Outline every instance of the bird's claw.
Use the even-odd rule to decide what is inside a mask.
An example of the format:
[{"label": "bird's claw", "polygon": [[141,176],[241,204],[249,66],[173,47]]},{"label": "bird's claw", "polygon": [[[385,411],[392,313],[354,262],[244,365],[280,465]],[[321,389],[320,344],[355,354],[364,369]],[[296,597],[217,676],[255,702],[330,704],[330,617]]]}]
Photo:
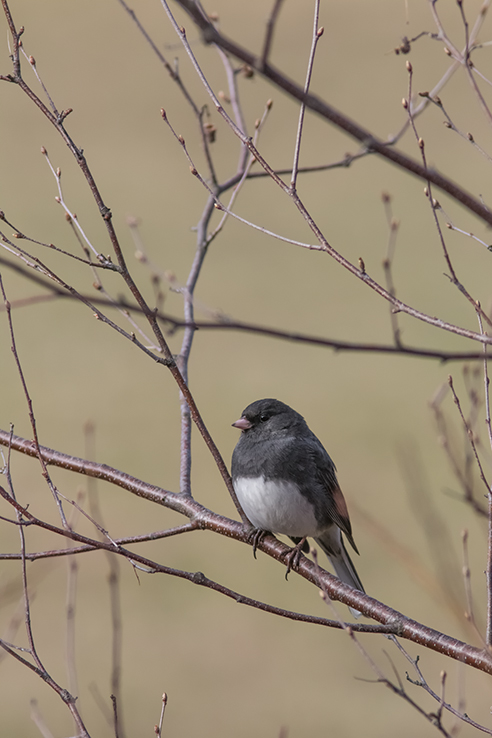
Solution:
[{"label": "bird's claw", "polygon": [[[297,542],[296,545],[285,554],[285,558],[287,565],[285,576],[286,581],[291,570],[298,568],[301,556],[306,543],[306,536]],[[256,553],[259,545],[265,536],[270,535],[269,531],[257,528],[252,528],[249,532],[247,541],[253,543],[253,555],[256,560]]]},{"label": "bird's claw", "polygon": [[285,575],[285,579],[288,580],[288,575],[292,569],[297,569],[299,565],[304,546],[306,542],[306,537],[304,537],[285,555],[285,559],[287,563],[287,566]]},{"label": "bird's claw", "polygon": [[258,546],[266,535],[269,535],[269,531],[264,530],[257,528],[253,528],[249,533],[248,537],[248,541],[253,543],[253,555],[256,560],[256,553]]}]

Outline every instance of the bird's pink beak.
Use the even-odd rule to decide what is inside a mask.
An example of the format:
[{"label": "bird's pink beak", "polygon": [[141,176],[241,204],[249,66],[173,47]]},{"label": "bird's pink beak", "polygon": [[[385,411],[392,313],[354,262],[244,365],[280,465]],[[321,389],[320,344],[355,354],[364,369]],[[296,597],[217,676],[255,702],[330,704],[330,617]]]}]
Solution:
[{"label": "bird's pink beak", "polygon": [[250,429],[252,426],[251,422],[248,420],[243,416],[241,418],[232,424],[232,426],[237,428],[243,431]]}]

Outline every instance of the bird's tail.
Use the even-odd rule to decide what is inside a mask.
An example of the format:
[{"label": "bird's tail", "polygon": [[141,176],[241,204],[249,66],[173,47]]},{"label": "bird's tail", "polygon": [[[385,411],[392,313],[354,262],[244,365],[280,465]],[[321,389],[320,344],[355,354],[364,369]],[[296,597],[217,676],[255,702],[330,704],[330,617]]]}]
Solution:
[{"label": "bird's tail", "polygon": [[[354,565],[345,547],[343,539],[340,530],[337,526],[333,525],[323,536],[315,539],[318,544],[323,550],[329,558],[338,578],[345,583],[364,593],[365,591]],[[351,612],[355,617],[359,617],[361,613],[353,608],[349,608]]]}]

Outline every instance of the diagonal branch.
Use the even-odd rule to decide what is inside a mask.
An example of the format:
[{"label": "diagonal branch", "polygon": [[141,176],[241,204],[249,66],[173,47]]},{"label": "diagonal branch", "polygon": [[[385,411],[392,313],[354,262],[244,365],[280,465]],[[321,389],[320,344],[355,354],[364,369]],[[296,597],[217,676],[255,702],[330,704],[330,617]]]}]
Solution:
[{"label": "diagonal branch", "polygon": [[255,55],[235,41],[221,34],[202,11],[199,4],[192,0],[175,0],[189,14],[193,22],[201,30],[203,41],[207,44],[215,44],[247,64],[275,85],[335,126],[363,144],[368,150],[376,153],[388,161],[425,181],[431,182],[478,216],[485,222],[492,226],[492,211],[452,180],[432,169],[426,171],[420,163],[385,142],[313,93],[305,94],[303,88],[278,69],[269,63],[263,64],[261,57]]},{"label": "diagonal branch", "polygon": [[[411,619],[385,604],[354,589],[334,576],[320,569],[316,563],[302,556],[298,567],[294,569],[298,574],[318,588],[322,585],[331,599],[336,600],[387,626],[387,632],[409,640],[492,675],[492,654],[453,638]],[[105,480],[138,496],[165,506],[188,517],[199,527],[251,545],[250,530],[240,523],[220,515],[206,508],[189,496],[174,493],[149,484],[111,467],[64,454],[45,447],[40,447],[45,463],[97,478]],[[150,571],[156,570],[186,579],[196,584],[210,587],[237,599],[236,593],[232,595],[224,591],[223,585],[211,586],[203,574],[186,572],[165,567],[112,543],[96,542],[98,548],[105,548],[149,567]],[[258,543],[257,548],[284,565],[286,555],[291,549],[269,534]],[[8,446],[29,456],[36,456],[36,449],[30,441],[0,430],[0,445]],[[85,544],[94,545],[94,540],[70,531],[66,531],[41,521],[36,521],[46,529]],[[14,506],[18,505],[0,488],[0,494]],[[31,515],[24,507],[18,506],[28,521]]]},{"label": "diagonal branch", "polygon": [[[217,320],[193,320],[192,324],[186,320],[162,311],[156,311],[157,318],[173,333],[178,330],[189,328],[196,330],[235,331],[255,334],[286,341],[330,348],[336,351],[386,354],[431,359],[443,362],[483,359],[483,351],[450,351],[423,348],[403,344],[400,340],[396,345],[337,340],[296,331],[280,329],[238,320],[227,315]],[[113,324],[101,313],[97,313],[96,305],[141,313],[140,307],[121,297],[117,300],[95,295],[85,295],[74,291],[68,291],[47,281],[35,272],[0,256],[0,263],[15,271],[31,281],[49,290],[51,294],[34,296],[12,301],[11,308],[15,309],[56,299],[80,299],[103,321],[108,323],[139,346],[143,350],[155,359],[154,355],[130,336]],[[465,331],[460,334],[474,341],[479,334],[472,331]],[[393,290],[390,285],[387,290],[393,295]],[[0,313],[4,308],[0,304]]]}]

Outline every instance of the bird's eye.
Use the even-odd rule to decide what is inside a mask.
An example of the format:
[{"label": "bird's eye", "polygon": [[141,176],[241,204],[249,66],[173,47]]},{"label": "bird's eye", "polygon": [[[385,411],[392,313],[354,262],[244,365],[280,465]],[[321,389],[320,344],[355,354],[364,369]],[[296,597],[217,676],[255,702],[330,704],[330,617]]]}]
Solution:
[{"label": "bird's eye", "polygon": [[269,415],[266,413],[261,413],[260,417],[260,421],[263,422],[264,422],[269,419]]}]

